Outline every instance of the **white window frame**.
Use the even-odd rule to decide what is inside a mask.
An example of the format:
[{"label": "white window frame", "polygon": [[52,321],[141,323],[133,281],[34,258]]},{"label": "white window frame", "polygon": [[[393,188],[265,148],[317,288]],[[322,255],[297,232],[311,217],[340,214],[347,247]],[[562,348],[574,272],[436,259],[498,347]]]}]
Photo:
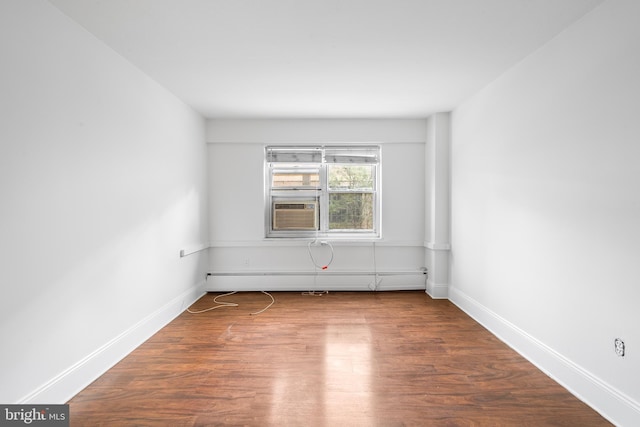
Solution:
[{"label": "white window frame", "polygon": [[[332,144],[319,146],[295,145],[266,146],[264,159],[265,183],[265,238],[316,238],[358,240],[380,239],[381,235],[381,151],[380,145],[362,144]],[[371,193],[373,197],[373,208],[372,229],[363,230],[359,229],[329,229],[329,198],[332,193]],[[274,230],[274,203],[301,202],[306,201],[318,203],[318,228],[313,230],[307,229]],[[328,169],[330,165],[360,164],[372,166],[372,189],[329,189]],[[319,176],[319,186],[310,185],[299,187],[273,187],[273,172],[285,173],[289,171],[317,172]]]}]

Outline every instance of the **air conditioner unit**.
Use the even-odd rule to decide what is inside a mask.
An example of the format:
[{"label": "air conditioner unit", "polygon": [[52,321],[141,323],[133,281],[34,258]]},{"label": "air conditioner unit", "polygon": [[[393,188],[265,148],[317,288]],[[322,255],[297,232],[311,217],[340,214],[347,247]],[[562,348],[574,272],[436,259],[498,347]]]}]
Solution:
[{"label": "air conditioner unit", "polygon": [[273,203],[273,230],[318,230],[318,205],[317,201],[278,201]]}]

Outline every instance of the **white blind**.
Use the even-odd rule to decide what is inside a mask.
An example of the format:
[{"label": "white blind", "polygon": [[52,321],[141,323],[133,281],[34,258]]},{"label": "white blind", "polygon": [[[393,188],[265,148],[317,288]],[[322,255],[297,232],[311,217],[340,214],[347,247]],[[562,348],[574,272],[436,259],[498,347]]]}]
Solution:
[{"label": "white blind", "polygon": [[379,161],[379,147],[326,147],[324,157],[326,163],[348,163],[371,164],[377,164]]},{"label": "white blind", "polygon": [[269,163],[332,163],[351,164],[379,164],[380,152],[379,146],[343,146],[337,147],[329,146],[327,147],[266,147],[266,158]]},{"label": "white blind", "polygon": [[322,149],[318,147],[309,148],[303,147],[267,147],[267,161],[271,163],[322,163]]}]

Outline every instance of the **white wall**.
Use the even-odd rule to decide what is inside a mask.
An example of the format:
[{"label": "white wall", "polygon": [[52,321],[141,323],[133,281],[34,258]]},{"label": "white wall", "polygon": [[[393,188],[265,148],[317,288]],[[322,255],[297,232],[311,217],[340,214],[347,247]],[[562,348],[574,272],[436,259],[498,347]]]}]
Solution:
[{"label": "white wall", "polygon": [[427,121],[427,135],[425,151],[425,179],[426,193],[425,202],[425,238],[426,266],[428,270],[427,293],[434,298],[447,298],[449,285],[450,255],[450,170],[451,163],[450,154],[450,113],[438,113],[429,117]]},{"label": "white wall", "polygon": [[[451,299],[505,338],[602,413],[621,425],[640,425],[640,324],[638,266],[640,255],[640,144],[637,139],[640,134],[640,25],[640,2],[633,0],[613,0],[603,4],[454,111],[452,131],[452,244]],[[624,359],[614,354],[615,337],[624,338],[628,351]]]},{"label": "white wall", "polygon": [[[314,272],[314,266],[308,254],[307,243],[288,239],[265,240],[264,199],[264,147],[269,144],[288,143],[380,143],[382,147],[382,238],[376,244],[361,242],[333,242],[335,253],[330,273],[351,270],[419,271],[424,265],[424,220],[425,198],[424,151],[426,132],[426,120],[223,120],[208,120],[207,139],[209,146],[209,193],[211,217],[210,230],[210,271],[217,272]],[[309,283],[317,285],[317,279],[301,283],[301,278],[292,279],[290,284],[279,278],[275,284],[261,278],[252,285],[246,276],[241,282],[229,282],[230,278],[209,278],[208,290],[238,289],[239,285],[251,288],[288,289],[308,288]],[[424,287],[424,277],[415,274],[412,278],[385,278],[379,289],[388,288]],[[355,283],[349,279],[332,277],[321,283],[325,289],[367,289],[369,279]],[[325,256],[318,250],[318,262]]]},{"label": "white wall", "polygon": [[206,270],[206,251],[180,258],[178,253],[187,245],[197,245],[207,240],[206,150],[203,119],[44,0],[7,0],[0,2],[0,50],[3,59],[0,69],[0,184],[0,264],[0,403],[26,402],[62,403],[178,312],[201,292]]}]

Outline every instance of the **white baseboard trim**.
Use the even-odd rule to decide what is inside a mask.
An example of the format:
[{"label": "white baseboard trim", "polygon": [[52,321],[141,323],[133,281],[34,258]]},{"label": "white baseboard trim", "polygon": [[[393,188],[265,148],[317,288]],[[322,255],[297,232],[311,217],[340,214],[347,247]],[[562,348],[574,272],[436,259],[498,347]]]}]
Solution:
[{"label": "white baseboard trim", "polygon": [[334,284],[330,285],[320,284],[316,286],[277,285],[268,286],[249,284],[236,284],[232,285],[226,284],[222,285],[209,286],[206,290],[209,292],[258,292],[262,291],[273,292],[299,292],[320,291],[343,292],[358,292],[387,291],[398,291],[425,290],[424,286],[416,285],[380,285],[374,288],[369,286],[363,285]]},{"label": "white baseboard trim", "polygon": [[449,290],[449,299],[467,314],[557,382],[578,398],[598,412],[605,418],[617,426],[635,426],[640,425],[640,404],[533,337],[468,296],[452,286]]},{"label": "white baseboard trim", "polygon": [[35,390],[20,400],[18,404],[64,404],[79,392],[112,367],[158,331],[178,316],[189,306],[204,294],[205,281],[202,281],[169,302],[159,309],[125,331]]},{"label": "white baseboard trim", "polygon": [[360,275],[346,273],[342,276],[339,271],[331,274],[319,273],[315,275],[306,273],[279,275],[265,275],[258,273],[244,273],[208,276],[205,290],[210,292],[253,291],[293,292],[302,291],[386,291],[413,290],[425,290],[424,275],[418,274],[391,276],[376,276],[365,274]]},{"label": "white baseboard trim", "polygon": [[433,299],[448,299],[448,292],[449,288],[448,284],[438,284],[428,279],[426,287],[426,293]]}]

